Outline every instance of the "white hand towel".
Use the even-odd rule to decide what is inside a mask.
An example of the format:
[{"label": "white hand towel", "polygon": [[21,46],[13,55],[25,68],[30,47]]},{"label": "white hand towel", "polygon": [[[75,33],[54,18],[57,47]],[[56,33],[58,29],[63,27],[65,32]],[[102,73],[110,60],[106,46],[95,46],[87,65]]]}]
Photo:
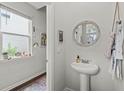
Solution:
[{"label": "white hand towel", "polygon": [[115,67],[115,73],[112,74],[115,74],[117,79],[122,80],[122,66],[123,58],[122,51],[123,41],[124,35],[123,34],[122,21],[120,24],[119,21],[117,21],[116,24],[116,30],[115,43],[115,54],[114,59],[115,57],[115,64],[116,62]]},{"label": "white hand towel", "polygon": [[112,45],[111,50],[113,46],[114,50],[113,48],[111,58],[111,63],[109,73],[110,71],[112,75],[112,79],[116,79],[114,78],[121,80],[122,80],[122,67],[123,57],[122,52],[123,40],[124,36],[123,33],[124,35],[122,27],[122,23],[120,24],[118,20],[116,23],[116,28],[115,35],[114,39],[116,39],[112,42],[114,42]]},{"label": "white hand towel", "polygon": [[116,43],[115,46],[116,51],[115,56],[116,59],[123,59],[122,53],[123,39],[124,38],[123,33],[122,24],[117,24],[117,29],[115,43]]}]

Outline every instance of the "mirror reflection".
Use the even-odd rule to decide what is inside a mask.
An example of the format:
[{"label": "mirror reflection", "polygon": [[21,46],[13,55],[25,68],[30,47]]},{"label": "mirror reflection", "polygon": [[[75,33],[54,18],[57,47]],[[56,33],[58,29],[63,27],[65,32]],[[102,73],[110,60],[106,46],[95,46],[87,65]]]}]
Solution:
[{"label": "mirror reflection", "polygon": [[77,25],[74,29],[74,38],[77,43],[84,46],[89,46],[95,43],[98,39],[100,35],[100,31],[98,25],[96,23],[89,21],[85,21]]}]

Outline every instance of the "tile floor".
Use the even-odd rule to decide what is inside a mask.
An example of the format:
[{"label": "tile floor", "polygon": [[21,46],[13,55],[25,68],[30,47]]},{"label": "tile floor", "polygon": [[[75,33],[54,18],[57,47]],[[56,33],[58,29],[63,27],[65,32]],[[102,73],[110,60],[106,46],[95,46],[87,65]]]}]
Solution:
[{"label": "tile floor", "polygon": [[46,75],[43,76],[32,83],[28,85],[23,87],[24,88],[22,88],[17,91],[46,91]]}]

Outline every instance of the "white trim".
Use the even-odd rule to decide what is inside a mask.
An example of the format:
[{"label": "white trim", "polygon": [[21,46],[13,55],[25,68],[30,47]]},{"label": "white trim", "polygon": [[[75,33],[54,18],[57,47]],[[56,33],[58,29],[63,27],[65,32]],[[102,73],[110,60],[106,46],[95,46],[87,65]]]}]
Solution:
[{"label": "white trim", "polygon": [[33,26],[33,22],[34,21],[30,20],[29,25],[29,35],[30,33],[29,42],[29,51],[31,54],[32,55],[33,55],[33,51],[32,53],[33,49],[32,44],[33,41],[32,36]]},{"label": "white trim", "polygon": [[76,91],[70,88],[66,87],[65,89],[64,87],[64,91]]},{"label": "white trim", "polygon": [[[2,34],[1,34],[1,25],[0,25],[0,60],[2,58]],[[0,17],[0,22],[1,22],[1,17]],[[0,10],[0,13],[1,13],[1,10]],[[1,16],[1,15],[0,16]]]},{"label": "white trim", "polygon": [[2,35],[0,31],[0,60],[2,57]]},{"label": "white trim", "polygon": [[30,35],[25,35],[13,33],[7,32],[3,32],[1,31],[2,34],[5,34],[18,36],[26,37],[30,38],[32,36]]},{"label": "white trim", "polygon": [[47,5],[47,23],[46,21],[47,25],[47,48],[46,46],[47,50],[47,64],[46,62],[47,66],[47,90],[52,91],[56,90],[55,89],[54,86],[55,88],[54,83],[54,79],[55,81],[54,75],[55,70],[54,72],[54,66],[55,62],[54,64],[55,58],[55,48],[54,50],[55,46],[54,48],[55,44],[55,40],[54,36],[55,38],[54,34],[55,36],[54,27],[54,21],[55,23],[54,18],[54,5],[50,4],[52,5]]},{"label": "white trim", "polygon": [[10,7],[6,4],[4,3],[0,3],[0,8],[4,9],[8,11],[18,15],[24,17],[24,18],[32,20],[32,18],[31,17],[26,15],[19,11]]},{"label": "white trim", "polygon": [[42,72],[36,73],[36,74],[32,76],[21,81],[15,83],[7,87],[0,90],[1,91],[8,91],[24,83],[40,75],[46,72],[44,71]]}]

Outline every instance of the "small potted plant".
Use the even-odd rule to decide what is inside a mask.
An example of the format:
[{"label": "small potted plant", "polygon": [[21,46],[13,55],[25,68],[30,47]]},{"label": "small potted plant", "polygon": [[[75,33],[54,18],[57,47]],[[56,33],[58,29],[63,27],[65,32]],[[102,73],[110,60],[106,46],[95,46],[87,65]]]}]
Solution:
[{"label": "small potted plant", "polygon": [[7,50],[9,58],[10,57],[15,57],[15,55],[17,52],[17,48],[16,47],[12,47],[11,43],[9,43],[8,46]]}]

